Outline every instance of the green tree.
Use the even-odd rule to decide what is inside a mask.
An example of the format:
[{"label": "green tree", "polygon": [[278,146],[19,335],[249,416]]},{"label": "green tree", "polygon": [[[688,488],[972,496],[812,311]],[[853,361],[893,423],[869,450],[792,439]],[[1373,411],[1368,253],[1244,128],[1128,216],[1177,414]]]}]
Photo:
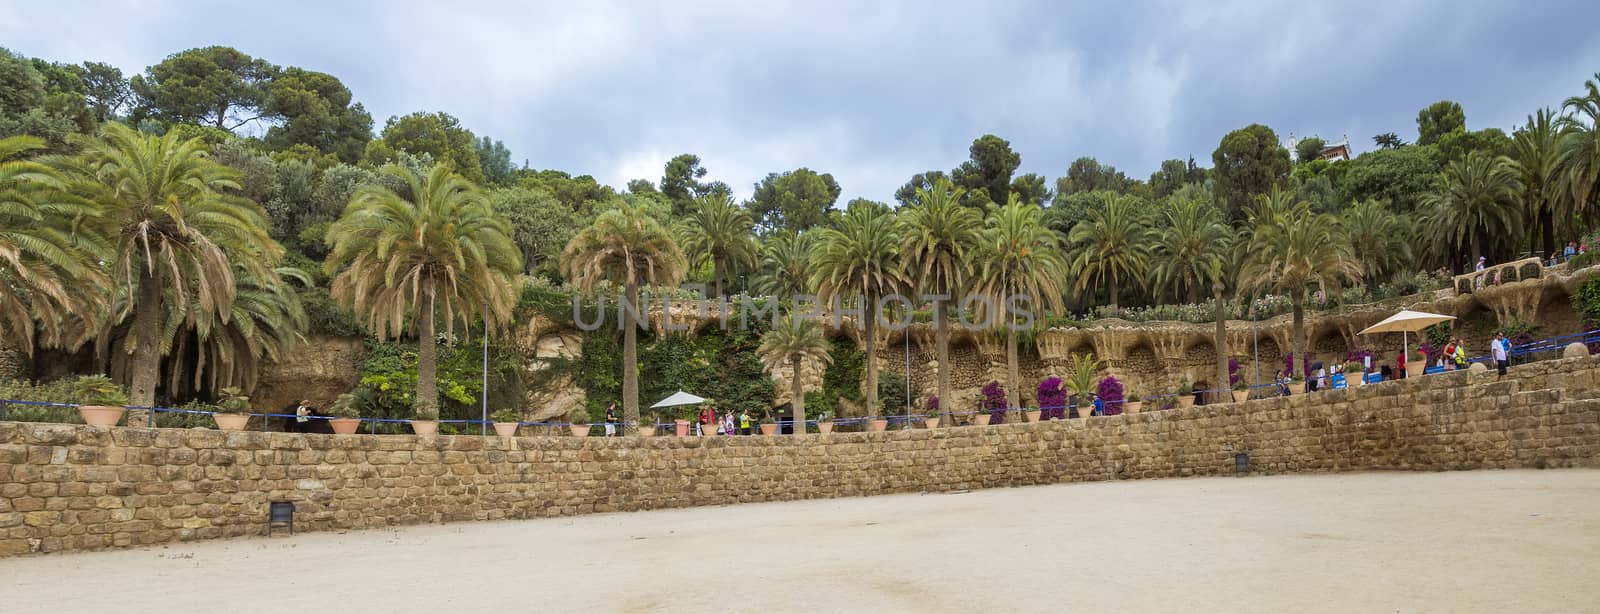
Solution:
[{"label": "green tree", "polygon": [[1355,203],[1340,214],[1340,227],[1345,241],[1357,262],[1361,278],[1373,284],[1412,262],[1411,233],[1406,223],[1388,208],[1386,203],[1374,199]]},{"label": "green tree", "polygon": [[914,204],[916,195],[919,191],[930,189],[941,180],[949,180],[949,175],[943,171],[937,170],[931,170],[916,174],[896,191],[894,199],[902,205]]},{"label": "green tree", "polygon": [[805,392],[801,375],[802,364],[808,360],[820,361],[824,364],[831,364],[830,345],[824,337],[820,326],[815,320],[796,317],[792,314],[780,319],[776,325],[762,336],[760,345],[757,351],[768,371],[777,376],[784,365],[791,368],[791,399],[795,420],[794,435],[803,435],[806,431],[805,410],[804,406]]},{"label": "green tree", "polygon": [[200,140],[180,141],[174,133],[159,137],[143,135],[121,124],[107,124],[100,139],[83,141],[81,155],[64,163],[74,193],[102,211],[96,223],[112,242],[106,265],[115,285],[130,298],[111,318],[111,325],[132,318],[132,333],[123,347],[130,355],[130,405],[154,406],[163,347],[160,342],[163,316],[178,313],[200,328],[231,319],[237,294],[236,280],[240,272],[258,280],[277,280],[273,268],[282,257],[282,248],[270,238],[264,211],[254,202],[224,193],[237,187],[238,172],[209,159]]},{"label": "green tree", "polygon": [[1065,175],[1057,179],[1056,192],[1060,195],[1067,195],[1093,191],[1101,191],[1126,192],[1136,182],[1112,166],[1100,164],[1094,157],[1080,157],[1070,165]]},{"label": "green tree", "polygon": [[825,223],[841,192],[841,188],[831,174],[820,174],[803,167],[793,171],[782,173],[771,173],[754,186],[754,192],[748,206],[758,226],[766,233],[781,230],[800,232]]},{"label": "green tree", "polygon": [[1010,191],[1018,196],[1023,203],[1042,207],[1051,202],[1054,193],[1048,186],[1047,180],[1044,176],[1034,173],[1027,173],[1013,179]]},{"label": "green tree", "polygon": [[359,160],[367,144],[372,138],[372,118],[360,103],[352,103],[352,94],[340,80],[331,75],[291,66],[274,74],[266,86],[267,97],[262,109],[262,115],[282,119],[282,123],[268,128],[264,141],[273,150],[286,150],[298,144],[309,145],[324,154],[330,154],[345,162],[353,163]]},{"label": "green tree", "polygon": [[904,223],[904,239],[901,247],[902,263],[906,269],[905,276],[920,293],[945,297],[933,302],[933,319],[938,365],[937,390],[946,424],[950,424],[951,370],[949,355],[950,323],[947,316],[948,305],[967,287],[970,275],[969,256],[982,238],[982,217],[976,210],[960,204],[963,190],[950,184],[948,180],[940,180],[930,189],[920,190],[914,198],[917,204],[901,210]]},{"label": "green tree", "polygon": [[1540,109],[1533,115],[1529,115],[1526,125],[1514,131],[1514,146],[1513,167],[1517,173],[1521,189],[1519,196],[1526,218],[1538,226],[1542,240],[1542,254],[1555,253],[1559,248],[1556,239],[1557,223],[1571,211],[1570,192],[1562,189],[1563,135],[1558,118],[1548,109]]},{"label": "green tree", "polygon": [[1515,152],[1515,145],[1513,139],[1497,128],[1489,128],[1476,131],[1457,130],[1440,136],[1436,143],[1442,161],[1446,164],[1462,159],[1470,152],[1480,151],[1492,156],[1512,156]]},{"label": "green tree", "polygon": [[1588,219],[1600,203],[1600,72],[1593,79],[1585,81],[1586,94],[1570,97],[1563,102],[1563,110],[1569,113],[1557,120],[1565,134],[1561,147],[1563,160],[1562,167],[1563,181],[1569,192],[1572,204],[1571,217],[1574,221]]},{"label": "green tree", "polygon": [[520,248],[526,273],[543,276],[553,281],[559,277],[558,261],[561,250],[591,218],[562,203],[546,190],[519,186],[490,191],[486,196],[491,207],[511,225],[513,242]]},{"label": "green tree", "polygon": [[1415,210],[1425,194],[1433,191],[1434,178],[1441,168],[1437,158],[1437,150],[1432,146],[1409,145],[1391,149],[1382,149],[1364,153],[1350,161],[1338,183],[1339,190],[1343,196],[1342,202],[1373,200],[1386,200],[1393,210],[1403,215],[1408,214]]},{"label": "green tree", "polygon": [[1021,156],[1012,150],[1009,141],[991,134],[987,134],[974,140],[969,149],[970,159],[951,171],[951,178],[954,184],[965,189],[967,198],[964,204],[981,207],[992,202],[997,203],[1004,201],[1009,191],[1014,171],[1020,166]]},{"label": "green tree", "polygon": [[[991,302],[1006,331],[1008,385],[1015,394],[1018,406],[1022,406],[1028,387],[1023,385],[1020,375],[1017,343],[1019,329],[1038,327],[1037,314],[1026,316],[1036,306],[1048,310],[1061,311],[1068,267],[1058,244],[1058,235],[1043,224],[1043,211],[1039,206],[1024,204],[1014,194],[1005,206],[991,211],[973,259],[978,268],[974,290]],[[1026,300],[1026,306],[1017,303]]]},{"label": "green tree", "polygon": [[363,157],[368,163],[381,164],[396,161],[396,152],[402,151],[417,155],[428,154],[433,160],[450,163],[454,171],[470,181],[480,184],[484,182],[483,170],[475,146],[476,138],[471,131],[461,127],[457,118],[443,112],[430,113],[416,112],[405,116],[388,118],[380,139],[368,142]]},{"label": "green tree", "polygon": [[485,180],[491,184],[498,185],[503,184],[511,180],[513,168],[510,151],[503,142],[484,136],[474,143],[475,150],[478,156]]},{"label": "green tree", "polygon": [[762,247],[753,287],[756,292],[787,298],[811,293],[813,275],[811,259],[813,240],[820,233],[816,232],[797,233],[785,231],[770,236]]},{"label": "green tree", "polygon": [[83,84],[85,98],[97,122],[103,123],[116,118],[121,111],[128,105],[133,95],[131,87],[119,68],[100,62],[86,61],[79,65],[71,67]]},{"label": "green tree", "polygon": [[60,85],[45,77],[34,62],[0,47],[0,135],[30,135],[45,139],[53,150],[64,151],[68,135],[86,131],[82,121],[91,117],[80,93],[59,90]]},{"label": "green tree", "polygon": [[105,286],[105,275],[95,264],[95,258],[104,255],[105,247],[97,233],[75,232],[74,219],[98,213],[65,193],[62,177],[54,168],[33,160],[21,159],[22,154],[45,147],[44,140],[29,136],[0,137],[0,289],[0,328],[7,332],[0,339],[0,348],[11,346],[31,355],[35,348],[36,337],[47,345],[75,347],[88,339],[95,324],[81,325],[79,314],[94,314],[105,308],[104,293],[75,291],[74,288]]},{"label": "green tree", "polygon": [[1226,134],[1212,155],[1214,166],[1212,173],[1219,203],[1234,222],[1240,221],[1255,195],[1266,193],[1274,185],[1286,180],[1290,167],[1289,152],[1279,144],[1278,136],[1268,127],[1257,123]]},{"label": "green tree", "polygon": [[1337,221],[1329,215],[1313,213],[1307,203],[1297,202],[1284,205],[1283,192],[1275,191],[1270,195],[1260,196],[1251,221],[1255,232],[1248,245],[1248,255],[1240,275],[1241,287],[1249,289],[1273,288],[1289,296],[1292,307],[1293,354],[1308,368],[1312,360],[1307,354],[1309,342],[1304,324],[1304,310],[1308,287],[1317,284],[1336,290],[1345,279],[1359,279],[1360,270],[1348,244],[1340,239]]},{"label": "green tree", "polygon": [[1405,141],[1394,132],[1387,132],[1376,135],[1372,137],[1375,145],[1381,149],[1396,149],[1406,145]]},{"label": "green tree", "polygon": [[862,309],[859,323],[863,348],[867,358],[866,377],[864,384],[865,408],[870,416],[879,416],[877,342],[880,298],[906,287],[906,281],[901,263],[901,229],[892,210],[871,201],[856,200],[848,206],[835,227],[821,230],[812,256],[813,280],[820,301],[827,305],[859,300]]},{"label": "green tree", "polygon": [[1077,274],[1076,286],[1079,291],[1088,290],[1093,283],[1107,286],[1111,309],[1119,309],[1120,289],[1125,282],[1140,283],[1149,266],[1151,251],[1157,235],[1142,212],[1143,203],[1136,197],[1102,191],[1100,201],[1087,210],[1084,220],[1073,228],[1068,237],[1073,255],[1072,268]]},{"label": "green tree", "polygon": [[697,262],[709,260],[713,268],[713,292],[716,297],[724,296],[723,283],[724,277],[741,267],[754,264],[759,250],[754,235],[754,227],[749,214],[728,196],[713,194],[697,199],[697,205],[677,230],[678,240],[693,267]]},{"label": "green tree", "polygon": [[1424,198],[1428,224],[1441,254],[1457,254],[1463,245],[1469,248],[1470,262],[1484,255],[1486,245],[1494,247],[1501,253],[1521,241],[1524,214],[1517,197],[1521,188],[1516,171],[1508,160],[1489,156],[1481,152],[1471,152],[1463,159],[1448,165],[1440,178],[1438,190]]},{"label": "green tree", "polygon": [[1441,100],[1426,107],[1418,112],[1416,122],[1419,135],[1417,145],[1428,145],[1437,142],[1439,138],[1453,131],[1464,130],[1466,126],[1464,112],[1460,104],[1447,100]]},{"label": "green tree", "polygon": [[442,317],[450,337],[458,320],[466,327],[479,316],[491,332],[508,321],[517,296],[510,279],[521,271],[521,254],[510,238],[511,227],[491,209],[480,191],[445,164],[435,165],[425,176],[393,164],[382,171],[405,184],[400,192],[379,185],[358,188],[343,216],[330,227],[326,240],[333,248],[323,268],[333,277],[331,295],[344,308],[353,310],[363,325],[381,340],[408,330],[415,333],[419,343],[415,415],[419,420],[437,420],[439,404],[436,321]]},{"label": "green tree", "polygon": [[1185,185],[1203,183],[1206,177],[1204,169],[1198,169],[1192,157],[1187,161],[1176,159],[1171,159],[1163,161],[1158,171],[1154,172],[1149,181],[1153,194],[1157,198],[1163,198],[1175,192]]},{"label": "green tree", "polygon": [[660,190],[673,204],[673,215],[680,215],[691,211],[696,199],[714,194],[731,195],[732,191],[727,185],[719,181],[707,182],[700,181],[708,174],[708,169],[702,166],[701,159],[696,155],[684,153],[674,157],[666,163],[660,185]]},{"label": "green tree", "polygon": [[1317,160],[1321,160],[1322,151],[1326,146],[1325,140],[1314,136],[1298,141],[1295,145],[1295,162],[1298,164],[1305,164]]},{"label": "green tree", "polygon": [[1210,283],[1212,270],[1218,267],[1227,258],[1233,233],[1218,209],[1208,201],[1173,199],[1168,200],[1162,209],[1159,236],[1154,245],[1154,257],[1150,272],[1157,286],[1173,290],[1175,296],[1186,294],[1188,304],[1198,304],[1200,292]]},{"label": "green tree", "polygon": [[629,434],[636,432],[639,424],[639,391],[637,330],[641,327],[639,295],[640,286],[657,287],[675,287],[684,276],[688,263],[670,233],[640,207],[626,205],[601,213],[592,225],[580,231],[561,253],[562,273],[583,292],[590,293],[603,281],[623,286],[625,299],[632,309],[622,309],[624,335],[622,396],[625,428]]},{"label": "green tree", "polygon": [[264,108],[269,98],[268,84],[278,69],[271,64],[226,46],[211,46],[178,52],[146,70],[144,74],[133,76],[129,84],[139,100],[132,117],[137,120],[149,117],[170,124],[188,123],[209,125],[219,129],[233,130],[269,114]]}]

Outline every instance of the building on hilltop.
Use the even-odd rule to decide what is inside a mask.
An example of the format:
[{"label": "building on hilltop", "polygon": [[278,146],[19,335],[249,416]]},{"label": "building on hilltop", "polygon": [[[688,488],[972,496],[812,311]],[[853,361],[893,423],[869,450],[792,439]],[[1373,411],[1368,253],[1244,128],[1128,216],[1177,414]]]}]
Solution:
[{"label": "building on hilltop", "polygon": [[[1318,158],[1331,162],[1351,160],[1352,156],[1348,135],[1346,134],[1340,142],[1326,142]],[[1292,132],[1288,135],[1287,148],[1296,158],[1296,162],[1305,162],[1298,159],[1298,153],[1296,147],[1299,141]],[[1313,138],[1317,138],[1314,134]]]}]

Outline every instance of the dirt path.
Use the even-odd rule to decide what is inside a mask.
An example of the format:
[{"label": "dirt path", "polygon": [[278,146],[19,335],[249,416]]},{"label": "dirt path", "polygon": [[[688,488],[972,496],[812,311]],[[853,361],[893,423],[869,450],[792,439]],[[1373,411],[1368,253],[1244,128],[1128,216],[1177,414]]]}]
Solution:
[{"label": "dirt path", "polygon": [[1139,481],[688,509],[527,521],[441,525],[197,543],[136,550],[0,559],[0,610],[10,614],[41,612],[650,612],[893,612],[1580,612],[1600,607],[1600,470],[1361,474]]}]

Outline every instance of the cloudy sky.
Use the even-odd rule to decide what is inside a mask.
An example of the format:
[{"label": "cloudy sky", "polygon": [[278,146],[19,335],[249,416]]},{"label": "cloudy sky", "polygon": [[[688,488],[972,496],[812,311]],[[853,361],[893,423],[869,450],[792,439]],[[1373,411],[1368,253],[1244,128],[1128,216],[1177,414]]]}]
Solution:
[{"label": "cloudy sky", "polygon": [[517,163],[590,175],[619,186],[629,178],[659,179],[663,163],[675,153],[698,153],[712,173],[744,196],[764,174],[804,166],[836,175],[846,195],[885,200],[913,173],[958,165],[974,137],[994,132],[1022,154],[1022,170],[1057,177],[1075,158],[1088,154],[1142,179],[1164,159],[1193,156],[1204,165],[1224,132],[1256,121],[1286,133],[1350,139],[1363,151],[1373,134],[1392,131],[1414,141],[1416,110],[1443,97],[1463,103],[1470,128],[1511,127],[1539,106],[1556,106],[1600,69],[1600,37],[1592,36],[1592,4],[1563,0],[1522,3],[1415,0],[1322,3],[1244,2],[1041,2],[712,2],[294,2],[215,4],[155,0],[102,2],[0,0],[0,47],[58,61],[104,60],[133,73],[180,49],[225,44],[276,63],[329,72],[342,79],[378,120],[417,110],[449,111],[475,132],[505,141]]}]

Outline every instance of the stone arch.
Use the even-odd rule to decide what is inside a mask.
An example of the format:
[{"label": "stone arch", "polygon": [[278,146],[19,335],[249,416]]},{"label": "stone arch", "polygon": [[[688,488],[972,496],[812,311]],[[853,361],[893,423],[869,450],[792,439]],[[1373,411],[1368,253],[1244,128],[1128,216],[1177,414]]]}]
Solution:
[{"label": "stone arch", "polygon": [[1214,366],[1217,356],[1216,346],[1210,337],[1197,337],[1184,349],[1183,363],[1188,366]]},{"label": "stone arch", "polygon": [[1123,369],[1131,373],[1145,375],[1153,375],[1161,373],[1161,366],[1156,353],[1154,345],[1146,338],[1141,337],[1130,345],[1122,361]]}]

